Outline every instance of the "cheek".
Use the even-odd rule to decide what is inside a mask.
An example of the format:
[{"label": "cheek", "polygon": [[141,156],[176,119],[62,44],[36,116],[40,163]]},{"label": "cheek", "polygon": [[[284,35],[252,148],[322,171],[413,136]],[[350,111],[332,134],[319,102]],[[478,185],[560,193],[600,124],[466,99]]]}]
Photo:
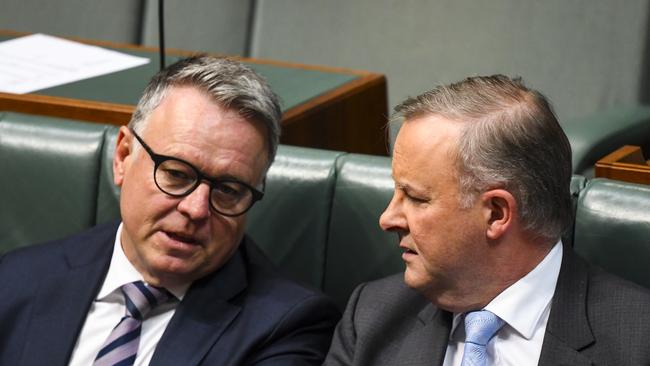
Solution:
[{"label": "cheek", "polygon": [[456,220],[448,213],[454,211],[449,211],[431,208],[431,209],[418,212],[413,212],[409,221],[409,233],[415,243],[420,254],[426,262],[444,262],[456,256],[458,251],[462,250],[465,226],[462,220]]},{"label": "cheek", "polygon": [[178,199],[166,195],[158,190],[154,183],[142,177],[128,176],[121,190],[120,205],[121,216],[123,221],[131,226],[131,230],[136,230],[140,236],[148,236],[158,221],[163,219],[173,211],[178,204]]},{"label": "cheek", "polygon": [[445,240],[444,226],[444,222],[441,223],[438,215],[431,211],[417,211],[415,212],[411,212],[408,216],[409,230],[409,234],[416,245],[419,253],[426,256],[440,252]]},{"label": "cheek", "polygon": [[134,161],[125,171],[122,177],[121,194],[121,201],[124,202],[125,200],[132,209],[137,209],[152,193],[152,189],[156,189],[153,179],[147,174],[145,174],[145,167],[137,161]]},{"label": "cheek", "polygon": [[231,217],[217,216],[212,219],[210,234],[212,238],[212,245],[211,252],[228,252],[234,250],[241,240],[244,234],[245,222],[245,216],[239,217]]}]

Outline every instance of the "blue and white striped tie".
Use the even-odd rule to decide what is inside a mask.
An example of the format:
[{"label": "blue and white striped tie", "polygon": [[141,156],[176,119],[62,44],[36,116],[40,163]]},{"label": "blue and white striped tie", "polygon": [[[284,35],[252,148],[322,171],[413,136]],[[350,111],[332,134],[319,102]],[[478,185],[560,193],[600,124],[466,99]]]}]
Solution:
[{"label": "blue and white striped tie", "polygon": [[133,365],[137,354],[141,329],[141,324],[147,313],[155,307],[169,300],[172,296],[167,290],[146,285],[141,281],[131,282],[120,287],[125,299],[126,311],[125,315],[111,332],[108,338],[104,343],[95,359],[93,366],[120,366]]}]

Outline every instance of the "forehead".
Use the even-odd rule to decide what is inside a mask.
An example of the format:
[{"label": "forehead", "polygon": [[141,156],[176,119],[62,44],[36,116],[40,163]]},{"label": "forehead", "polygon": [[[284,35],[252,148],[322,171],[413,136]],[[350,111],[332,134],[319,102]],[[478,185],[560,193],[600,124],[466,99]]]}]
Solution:
[{"label": "forehead", "polygon": [[[456,171],[454,156],[462,130],[462,123],[454,121],[439,116],[431,115],[405,121],[399,131],[395,143],[393,154],[393,174],[396,180],[402,179],[416,181],[428,186],[429,182],[433,181],[432,177],[452,177]],[[402,182],[406,184],[412,184],[415,182]]]},{"label": "forehead", "polygon": [[259,179],[265,167],[267,157],[264,125],[258,122],[245,119],[235,111],[224,108],[212,100],[208,94],[194,87],[181,86],[170,88],[161,102],[148,118],[143,136],[146,142],[158,153],[182,158],[190,162],[206,173],[215,176],[232,175],[250,183]]}]

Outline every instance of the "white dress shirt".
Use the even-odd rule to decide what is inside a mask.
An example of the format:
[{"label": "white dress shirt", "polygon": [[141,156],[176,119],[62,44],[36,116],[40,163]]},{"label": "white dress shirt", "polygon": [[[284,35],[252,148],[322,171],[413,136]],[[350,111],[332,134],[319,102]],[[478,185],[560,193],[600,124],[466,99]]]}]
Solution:
[{"label": "white dress shirt", "polygon": [[[506,289],[496,297],[483,309],[491,311],[505,321],[505,325],[497,333],[487,345],[488,359],[488,365],[507,365],[518,366],[537,365],[540,357],[542,345],[551,308],[551,302],[555,289],[562,261],[562,243],[560,240],[539,264],[529,273]],[[462,313],[454,313],[451,333],[443,366],[460,366],[462,359],[465,345],[464,318]]]},{"label": "white dress shirt", "polygon": [[[108,271],[100,290],[90,308],[74,349],[69,365],[74,366],[88,366],[92,364],[97,354],[113,329],[125,314],[125,302],[120,287],[125,284],[143,279],[142,275],[137,271],[129,261],[123,251],[120,238],[122,230],[122,223],[117,230],[112,257]],[[177,288],[167,288],[176,298],[151,310],[142,324],[139,347],[134,365],[149,365],[158,342],[173,315],[178,304],[183,297],[189,286],[188,284]]]}]

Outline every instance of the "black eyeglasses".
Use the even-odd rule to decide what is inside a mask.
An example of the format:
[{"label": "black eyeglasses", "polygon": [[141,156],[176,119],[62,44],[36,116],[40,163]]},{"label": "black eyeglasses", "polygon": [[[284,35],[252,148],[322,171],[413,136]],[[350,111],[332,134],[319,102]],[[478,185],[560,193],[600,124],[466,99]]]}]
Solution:
[{"label": "black eyeglasses", "polygon": [[188,195],[196,189],[202,181],[208,182],[210,187],[210,207],[219,214],[232,217],[242,215],[250,209],[255,202],[263,198],[263,193],[251,186],[235,179],[210,177],[202,173],[190,163],[178,158],[156,154],[133,129],[129,129],[144,148],[154,162],[154,181],[156,185],[163,193],[176,197],[180,197]]}]

